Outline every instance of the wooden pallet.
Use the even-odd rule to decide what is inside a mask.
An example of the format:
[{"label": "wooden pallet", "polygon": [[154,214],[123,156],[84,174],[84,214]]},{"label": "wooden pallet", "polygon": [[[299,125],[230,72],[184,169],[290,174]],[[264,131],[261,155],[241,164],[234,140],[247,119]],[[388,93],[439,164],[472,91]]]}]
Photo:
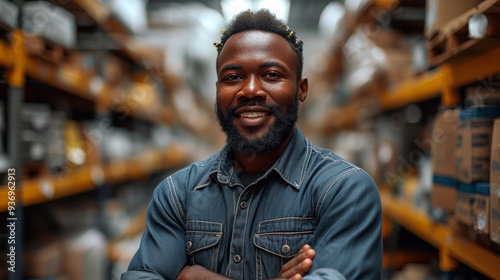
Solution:
[{"label": "wooden pallet", "polygon": [[[428,53],[428,61],[430,66],[436,66],[444,62],[456,59],[462,57],[484,52],[500,45],[500,0],[486,0],[476,7],[466,12],[450,22],[443,27],[436,36],[429,40],[427,45]],[[488,25],[486,33],[482,38],[474,39],[469,37],[469,33],[468,24],[471,17],[480,14],[484,14],[488,20]]]},{"label": "wooden pallet", "polygon": [[59,64],[63,62],[71,61],[77,53],[62,46],[47,40],[37,35],[33,35],[31,36],[25,36],[25,51],[28,56],[33,56],[38,57],[44,60],[55,64]]}]

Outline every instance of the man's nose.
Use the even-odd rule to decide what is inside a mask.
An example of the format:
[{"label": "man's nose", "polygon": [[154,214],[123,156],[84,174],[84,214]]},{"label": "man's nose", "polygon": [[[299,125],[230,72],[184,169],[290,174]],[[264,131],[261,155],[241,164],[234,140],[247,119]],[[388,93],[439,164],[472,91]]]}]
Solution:
[{"label": "man's nose", "polygon": [[266,98],[266,94],[264,90],[262,89],[262,85],[260,80],[259,77],[255,76],[250,76],[244,81],[244,85],[243,86],[237,94],[238,99],[244,100],[248,100],[259,99],[263,100]]}]

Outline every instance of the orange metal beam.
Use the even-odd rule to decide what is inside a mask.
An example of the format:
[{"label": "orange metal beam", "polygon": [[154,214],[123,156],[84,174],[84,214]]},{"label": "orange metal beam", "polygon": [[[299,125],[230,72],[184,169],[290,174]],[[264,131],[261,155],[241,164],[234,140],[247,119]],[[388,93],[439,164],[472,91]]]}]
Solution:
[{"label": "orange metal beam", "polygon": [[[23,185],[21,197],[24,206],[28,206],[75,194],[84,192],[95,188],[103,182],[114,183],[143,178],[156,171],[183,166],[187,160],[187,154],[181,145],[173,145],[161,150],[149,150],[144,152],[136,157],[127,159],[113,160],[108,163],[71,169],[62,174],[58,174],[47,177],[22,181]],[[0,187],[0,212],[6,211],[8,206],[7,185]]]},{"label": "orange metal beam", "polygon": [[457,260],[471,267],[489,277],[498,278],[500,274],[500,256],[489,250],[464,237],[455,235],[449,226],[435,222],[424,212],[418,209],[398,198],[396,198],[386,191],[380,190],[384,216],[400,224],[427,242],[440,250],[440,265],[442,269],[453,269],[454,265],[452,260]]}]

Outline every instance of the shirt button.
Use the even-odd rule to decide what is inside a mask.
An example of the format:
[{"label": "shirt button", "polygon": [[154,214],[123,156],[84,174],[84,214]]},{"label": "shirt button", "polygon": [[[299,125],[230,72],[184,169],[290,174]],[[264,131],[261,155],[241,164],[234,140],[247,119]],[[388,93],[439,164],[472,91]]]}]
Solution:
[{"label": "shirt button", "polygon": [[239,255],[235,255],[233,258],[233,260],[235,263],[239,263],[241,260],[241,256]]},{"label": "shirt button", "polygon": [[288,254],[290,251],[290,246],[288,245],[283,245],[281,250],[282,250],[283,253]]},{"label": "shirt button", "polygon": [[241,203],[240,201],[240,206],[242,209],[246,209],[247,208],[247,204],[246,201],[242,201]]}]

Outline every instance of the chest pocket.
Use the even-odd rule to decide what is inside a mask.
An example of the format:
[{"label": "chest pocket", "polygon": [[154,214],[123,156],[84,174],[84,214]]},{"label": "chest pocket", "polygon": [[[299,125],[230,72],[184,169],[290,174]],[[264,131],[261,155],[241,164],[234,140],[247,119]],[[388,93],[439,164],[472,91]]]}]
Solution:
[{"label": "chest pocket", "polygon": [[218,258],[222,235],[222,223],[199,221],[187,221],[186,228],[186,248],[189,261],[191,265],[201,265],[214,271],[217,271]]},{"label": "chest pocket", "polygon": [[303,245],[307,244],[311,245],[313,240],[317,221],[313,218],[291,217],[263,221],[259,223],[258,233],[254,235],[254,244],[256,248],[256,253],[257,279],[266,279],[276,277],[284,264],[296,255]]}]

